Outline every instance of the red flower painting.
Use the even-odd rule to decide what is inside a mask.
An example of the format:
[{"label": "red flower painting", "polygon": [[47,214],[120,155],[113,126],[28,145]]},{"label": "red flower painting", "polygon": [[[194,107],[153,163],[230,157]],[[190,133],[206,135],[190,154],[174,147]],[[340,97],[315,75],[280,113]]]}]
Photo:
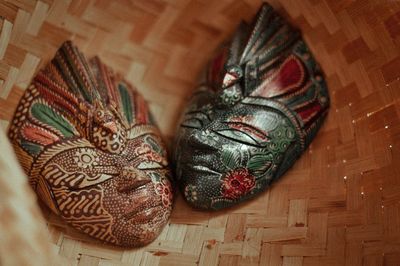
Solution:
[{"label": "red flower painting", "polygon": [[222,187],[222,193],[225,198],[236,199],[250,192],[254,188],[255,184],[255,177],[251,174],[247,168],[236,168],[235,170],[229,171],[223,180]]}]

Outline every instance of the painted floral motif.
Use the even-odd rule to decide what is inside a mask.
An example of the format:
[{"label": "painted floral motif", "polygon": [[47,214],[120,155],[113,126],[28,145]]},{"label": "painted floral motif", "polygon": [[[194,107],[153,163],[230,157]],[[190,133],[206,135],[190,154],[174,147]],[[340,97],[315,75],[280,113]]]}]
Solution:
[{"label": "painted floral motif", "polygon": [[232,86],[224,90],[220,96],[221,103],[224,105],[229,106],[233,105],[238,102],[241,98],[241,93],[240,89],[236,86]]},{"label": "painted floral motif", "polygon": [[196,186],[192,185],[187,185],[185,188],[184,192],[185,196],[185,198],[189,201],[193,202],[198,200],[196,188]]},{"label": "painted floral motif", "polygon": [[150,176],[153,183],[155,183],[155,189],[157,194],[161,196],[163,205],[166,207],[170,207],[172,206],[173,194],[171,186],[168,180],[164,177],[157,173],[151,173]]},{"label": "painted floral motif", "polygon": [[232,199],[237,199],[249,193],[255,186],[255,177],[251,174],[247,168],[237,168],[227,173],[226,177],[223,177],[222,184],[222,194],[225,198]]},{"label": "painted floral motif", "polygon": [[74,157],[74,161],[77,163],[78,167],[87,169],[88,168],[92,168],[98,165],[99,163],[99,158],[96,152],[92,149],[84,148],[80,148],[82,149],[77,150]]},{"label": "painted floral motif", "polygon": [[170,207],[172,204],[173,195],[172,193],[171,186],[167,182],[165,178],[161,179],[161,182],[157,183],[155,186],[156,191],[159,196],[160,194],[162,198],[162,202],[165,207]]},{"label": "painted floral motif", "polygon": [[203,130],[205,131],[201,131],[199,135],[202,142],[206,144],[211,145],[211,146],[216,144],[217,143],[219,139],[218,135],[217,135],[213,133],[209,130]]},{"label": "painted floral motif", "polygon": [[144,166],[149,164],[150,163],[153,165],[157,163],[160,167],[163,166],[167,165],[167,162],[164,156],[159,154],[154,148],[154,147],[147,143],[141,143],[135,148],[135,152],[139,155],[141,155],[141,161],[140,168],[142,169],[149,168]]}]

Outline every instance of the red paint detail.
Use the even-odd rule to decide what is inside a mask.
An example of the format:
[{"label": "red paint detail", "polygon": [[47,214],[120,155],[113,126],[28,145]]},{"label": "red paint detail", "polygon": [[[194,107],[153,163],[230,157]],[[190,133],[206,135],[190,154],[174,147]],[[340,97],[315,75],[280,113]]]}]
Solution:
[{"label": "red paint detail", "polygon": [[25,125],[21,131],[22,134],[26,140],[43,145],[45,146],[53,143],[59,140],[59,138],[55,135],[54,134],[43,129],[28,125]]},{"label": "red paint detail", "polygon": [[246,168],[237,168],[227,173],[222,182],[222,193],[225,198],[236,199],[247,194],[254,188],[255,184],[255,177],[248,172],[250,171]]},{"label": "red paint detail", "polygon": [[275,82],[279,85],[281,89],[284,89],[288,87],[298,86],[301,81],[302,77],[302,72],[303,74],[301,63],[295,58],[293,57],[288,59],[289,60],[285,62],[280,71],[276,81]]},{"label": "red paint detail", "polygon": [[223,69],[226,58],[226,51],[224,50],[213,60],[210,69],[210,78],[212,83],[219,83],[220,79],[220,75]]},{"label": "red paint detail", "polygon": [[162,179],[161,182],[157,183],[156,182],[155,188],[157,192],[157,194],[161,195],[162,202],[165,207],[170,207],[172,204],[172,200],[173,198],[172,193],[172,189],[169,183],[167,183],[165,179]]},{"label": "red paint detail", "polygon": [[238,76],[233,74],[236,74],[234,73],[226,73],[223,80],[223,84],[226,88],[227,87],[234,83],[238,78]]},{"label": "red paint detail", "polygon": [[216,240],[214,239],[210,240],[208,240],[208,244],[209,243],[213,245],[217,244],[216,243]]},{"label": "red paint detail", "polygon": [[266,80],[272,76],[270,75],[265,77],[265,83],[263,83],[261,88],[255,90],[252,96],[273,97],[288,93],[300,88],[300,87],[304,82],[305,75],[304,68],[302,64],[298,58],[294,56],[291,56],[282,64],[279,70],[272,75],[273,76],[270,80]]},{"label": "red paint detail", "polygon": [[158,251],[157,251],[152,254],[155,256],[165,256],[169,254],[168,252]]},{"label": "red paint detail", "polygon": [[253,137],[255,137],[261,140],[265,141],[269,140],[268,139],[266,135],[267,134],[263,134],[262,135],[261,130],[257,130],[249,126],[243,124],[237,123],[229,123],[228,125],[229,127],[246,133]]},{"label": "red paint detail", "polygon": [[60,109],[67,110],[69,111],[71,115],[76,115],[78,108],[79,104],[76,98],[67,93],[64,88],[62,88],[56,84],[49,81],[45,76],[38,74],[38,76],[34,79],[38,82],[35,83],[37,89],[44,99],[48,101],[51,105],[60,107]]},{"label": "red paint detail", "polygon": [[136,119],[135,124],[148,124],[149,116],[149,112],[147,106],[147,104],[142,96],[136,93],[135,94],[132,100],[135,104],[135,111]]},{"label": "red paint detail", "polygon": [[119,97],[117,97],[116,93],[117,89],[116,89],[114,80],[112,80],[112,74],[106,65],[102,64],[99,58],[97,56],[93,59],[101,74],[100,77],[103,81],[105,83],[109,98],[109,103],[111,102],[116,104],[117,102],[119,105]]},{"label": "red paint detail", "polygon": [[247,133],[252,136],[260,139],[261,140],[266,141],[268,140],[267,133],[260,129],[252,125],[246,125],[247,123],[251,124],[253,117],[249,116],[238,116],[236,117],[232,117],[229,122],[231,122],[227,125],[231,128],[239,130]]},{"label": "red paint detail", "polygon": [[299,115],[305,124],[306,123],[309,121],[322,110],[322,108],[318,102],[315,102],[315,103],[308,106],[308,108],[297,111],[296,111]]},{"label": "red paint detail", "polygon": [[[70,93],[68,91],[68,87],[62,85],[66,85],[64,81],[60,79],[61,83],[57,83],[50,79],[51,77],[46,76],[46,73],[41,72],[40,71],[36,77],[35,76],[35,81],[39,81],[39,84],[41,83],[44,84],[46,89],[58,94],[70,102],[77,105],[79,104],[79,99],[78,99]],[[38,82],[35,83],[37,86]]]}]

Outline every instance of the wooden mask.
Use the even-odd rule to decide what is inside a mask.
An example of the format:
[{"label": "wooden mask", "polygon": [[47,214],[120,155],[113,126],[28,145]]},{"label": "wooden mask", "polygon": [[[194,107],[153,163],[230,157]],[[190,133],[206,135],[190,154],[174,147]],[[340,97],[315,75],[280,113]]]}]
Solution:
[{"label": "wooden mask", "polygon": [[255,196],[267,188],[290,168],[314,138],[326,115],[329,105],[329,96],[322,72],[298,31],[294,29],[267,4],[263,4],[252,25],[241,24],[230,43],[222,48],[220,53],[213,59],[203,74],[198,88],[193,95],[181,121],[175,142],[174,161],[177,181],[187,202],[198,208],[209,209],[218,209],[230,206]]},{"label": "wooden mask", "polygon": [[125,80],[96,58],[89,61],[68,41],[62,45],[51,62],[37,74],[20,101],[9,130],[9,135],[19,160],[27,174],[32,187],[49,208],[75,228],[102,241],[123,246],[137,246],[147,244],[156,238],[169,218],[172,202],[172,193],[169,180],[170,174],[165,150],[158,130],[152,121],[146,103],[140,94]]}]

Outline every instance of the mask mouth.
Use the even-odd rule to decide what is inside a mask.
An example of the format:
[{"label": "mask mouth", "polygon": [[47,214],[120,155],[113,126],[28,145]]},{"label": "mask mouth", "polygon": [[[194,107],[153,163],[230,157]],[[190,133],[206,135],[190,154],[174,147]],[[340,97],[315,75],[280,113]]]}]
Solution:
[{"label": "mask mouth", "polygon": [[135,222],[142,221],[147,222],[158,215],[153,215],[153,211],[156,210],[160,211],[160,213],[164,213],[166,208],[163,207],[161,194],[157,196],[155,187],[153,182],[149,179],[142,180],[136,181],[131,185],[126,185],[122,188],[125,190],[118,190],[121,196],[126,197],[126,205],[125,205],[123,217],[129,220],[134,218]]},{"label": "mask mouth", "polygon": [[[150,240],[150,238],[157,236],[159,232],[166,223],[171,211],[171,205],[168,196],[172,192],[168,178],[168,171],[158,169],[141,170],[134,166],[125,166],[118,168],[118,174],[104,187],[111,188],[107,192],[104,201],[108,203],[106,209],[113,217],[115,230],[120,232],[116,235],[122,245],[130,245],[136,242],[144,243]],[[145,237],[141,235],[144,231],[148,232]],[[145,160],[142,154],[140,155],[143,160]]]},{"label": "mask mouth", "polygon": [[147,180],[147,179],[145,180],[139,180],[129,183],[124,184],[120,184],[117,189],[119,193],[129,193],[129,192],[138,190],[143,187],[147,184],[151,182],[151,180]]},{"label": "mask mouth", "polygon": [[181,157],[179,161],[178,159],[179,167],[182,171],[180,176],[186,179],[185,175],[192,175],[211,176],[217,178],[222,174],[216,168],[212,163],[216,160],[216,156],[212,156],[218,151],[213,151],[213,153],[200,153],[196,149],[192,149],[190,148],[186,148],[186,152],[180,155]]},{"label": "mask mouth", "polygon": [[119,193],[123,193],[128,194],[131,192],[134,192],[143,188],[147,187],[151,183],[151,179],[144,174],[142,174],[138,171],[137,170],[133,171],[125,170],[125,168],[122,172],[122,175],[116,177],[116,188]]},{"label": "mask mouth", "polygon": [[199,164],[197,165],[190,166],[191,169],[198,173],[203,173],[209,175],[219,176],[222,174],[212,169],[206,165],[201,165]]},{"label": "mask mouth", "polygon": [[126,220],[131,220],[137,223],[141,224],[145,224],[151,221],[157,220],[157,217],[161,218],[164,215],[162,215],[165,211],[161,203],[159,204],[154,204],[151,207],[147,206],[144,209],[142,206],[138,206],[129,211],[123,215]]},{"label": "mask mouth", "polygon": [[170,213],[170,209],[167,209],[160,204],[150,207],[146,207],[142,206],[135,209],[125,214],[121,217],[116,222],[114,226],[118,227],[120,234],[118,234],[117,238],[119,242],[119,245],[132,247],[135,246],[141,246],[151,242],[157,237],[162,229],[168,221],[168,218]]}]

